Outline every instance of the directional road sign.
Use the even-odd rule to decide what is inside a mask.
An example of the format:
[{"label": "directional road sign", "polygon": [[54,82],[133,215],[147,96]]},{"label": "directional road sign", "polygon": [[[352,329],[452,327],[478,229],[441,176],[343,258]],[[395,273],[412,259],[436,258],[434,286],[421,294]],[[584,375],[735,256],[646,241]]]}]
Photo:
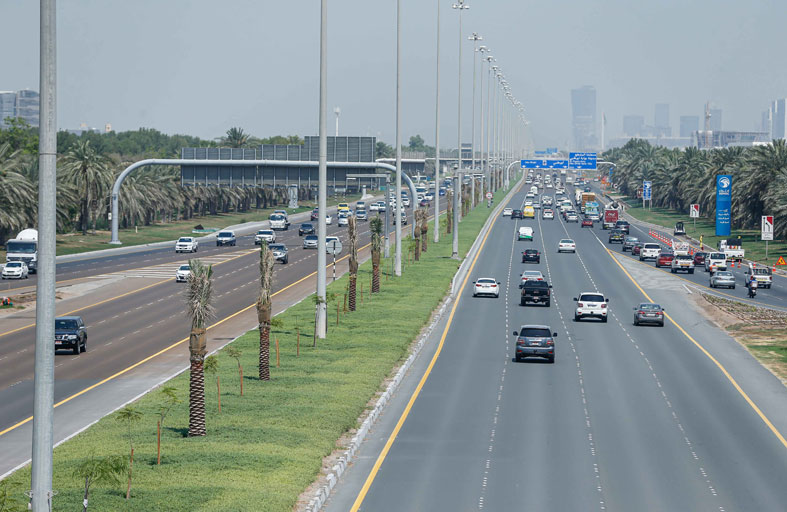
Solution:
[{"label": "directional road sign", "polygon": [[521,161],[521,168],[530,169],[568,169],[568,160],[562,159],[525,159]]},{"label": "directional road sign", "polygon": [[761,240],[765,241],[769,241],[773,240],[773,233],[774,229],[773,220],[773,216],[762,216],[761,229]]},{"label": "directional road sign", "polygon": [[650,181],[643,181],[643,196],[642,196],[644,200],[651,200],[652,198],[652,182]]},{"label": "directional road sign", "polygon": [[554,154],[558,153],[558,148],[546,148],[547,155],[548,154]]},{"label": "directional road sign", "polygon": [[594,152],[573,152],[569,154],[569,168],[574,169],[578,169],[595,170],[597,167],[597,154]]},{"label": "directional road sign", "polygon": [[699,204],[691,204],[690,207],[690,218],[699,218]]}]

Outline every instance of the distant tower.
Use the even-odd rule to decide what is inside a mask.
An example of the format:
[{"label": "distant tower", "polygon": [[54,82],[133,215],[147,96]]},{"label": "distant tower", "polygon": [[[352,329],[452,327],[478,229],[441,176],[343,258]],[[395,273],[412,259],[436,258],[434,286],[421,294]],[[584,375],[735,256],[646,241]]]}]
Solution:
[{"label": "distant tower", "polygon": [[339,135],[339,120],[341,113],[340,107],[336,106],[334,110],[334,113],[336,117],[335,136],[338,137]]},{"label": "distant tower", "polygon": [[106,123],[105,126],[105,133],[109,133],[112,132],[112,126],[110,123]]}]

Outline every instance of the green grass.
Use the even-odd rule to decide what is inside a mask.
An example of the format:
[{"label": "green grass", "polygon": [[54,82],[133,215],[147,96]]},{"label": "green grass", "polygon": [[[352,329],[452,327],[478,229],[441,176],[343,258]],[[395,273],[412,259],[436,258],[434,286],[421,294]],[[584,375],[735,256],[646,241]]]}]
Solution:
[{"label": "green grass", "polygon": [[746,254],[746,259],[773,264],[781,256],[787,257],[787,243],[783,240],[776,240],[769,242],[768,259],[765,258],[765,242],[760,241],[760,230],[752,230],[732,229],[730,237],[715,237],[715,221],[711,218],[697,218],[695,228],[694,221],[688,215],[664,208],[643,209],[641,200],[634,198],[626,197],[622,199],[628,204],[627,213],[639,220],[662,226],[667,233],[672,233],[676,222],[683,221],[687,235],[699,240],[701,234],[705,246],[717,247],[718,241],[724,238],[735,238],[740,235]]},{"label": "green grass", "polygon": [[[451,236],[441,236],[441,242],[434,245],[430,228],[428,250],[418,263],[406,264],[401,278],[382,278],[381,292],[369,300],[371,265],[369,261],[360,267],[358,282],[364,286],[364,301],[354,313],[341,314],[336,326],[336,301],[329,302],[329,336],[311,348],[314,308],[311,300],[302,301],[277,317],[284,323],[272,336],[270,383],[257,380],[258,331],[252,330],[231,344],[241,350],[244,373],[244,396],[239,396],[239,380],[235,360],[220,352],[222,414],[217,413],[216,378],[206,375],[207,437],[185,438],[188,424],[188,373],[169,381],[183,402],[172,410],[163,431],[161,466],[155,465],[156,427],[159,393],[156,389],[133,404],[145,414],[137,429],[132,499],[125,502],[125,485],[97,485],[90,498],[91,510],[169,511],[292,511],[299,495],[318,477],[322,460],[336,448],[338,438],[357,426],[357,420],[391,371],[407,355],[409,347],[444,296],[459,263],[451,258]],[[121,455],[129,452],[123,429],[110,415],[55,450],[54,467],[55,511],[75,510],[82,501],[81,482],[72,474],[77,465],[90,455]],[[465,255],[491,211],[481,205],[460,223],[460,253]],[[8,478],[8,490],[16,497],[29,488],[30,472],[29,466]],[[328,286],[328,294],[337,293],[341,303],[347,282],[346,276]],[[281,367],[277,368],[273,337],[280,340]],[[296,357],[296,326],[301,329],[300,357]],[[390,271],[390,260],[380,262],[385,272]],[[504,191],[498,191],[497,202],[504,197]]]}]

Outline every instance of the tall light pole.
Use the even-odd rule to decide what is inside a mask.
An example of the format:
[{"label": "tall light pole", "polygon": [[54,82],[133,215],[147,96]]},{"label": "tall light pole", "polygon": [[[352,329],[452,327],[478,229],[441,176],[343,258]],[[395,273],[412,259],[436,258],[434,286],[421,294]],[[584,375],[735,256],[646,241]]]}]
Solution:
[{"label": "tall light pole", "polygon": [[[461,79],[462,71],[462,45],[463,41],[462,30],[462,10],[469,9],[469,5],[464,4],[465,0],[460,0],[451,6],[459,11],[459,37],[458,60],[458,108],[457,117],[458,153],[458,161],[457,174],[459,177],[458,189],[454,190],[455,196],[458,192],[460,195],[460,205],[461,203],[461,191],[463,183],[462,174],[462,145],[461,141],[462,131],[461,115],[462,95],[462,83]],[[456,240],[458,236],[458,226],[454,226],[454,239]],[[457,246],[456,251],[458,255],[458,241],[455,245]]]},{"label": "tall light pole", "polygon": [[[396,55],[396,153],[396,198],[394,215],[395,229],[395,266],[394,270],[395,276],[401,276],[402,270],[401,266],[402,242],[402,221],[401,216],[403,205],[401,194],[402,168],[401,139],[401,25],[401,0],[397,0],[396,31],[397,50]],[[411,198],[414,201],[418,198]]]},{"label": "tall light pole", "polygon": [[334,113],[336,118],[335,123],[335,136],[339,138],[339,120],[341,113],[341,109],[337,105],[334,109]]},{"label": "tall light pole", "polygon": [[435,124],[435,189],[434,202],[435,206],[434,227],[434,243],[439,243],[439,237],[440,191],[440,0],[436,0],[437,14],[436,41],[436,92],[435,115],[436,119]]},{"label": "tall light pole", "polygon": [[318,338],[325,338],[327,322],[326,285],[326,242],[327,228],[326,224],[327,206],[327,79],[327,0],[321,0],[320,49],[319,107],[319,128],[318,213],[317,289],[316,320],[315,330]]},{"label": "tall light pole", "polygon": [[486,57],[489,64],[489,73],[487,81],[487,105],[486,134],[486,172],[489,190],[494,193],[494,185],[491,164],[491,138],[492,132],[491,123],[492,119],[491,115],[492,109],[492,103],[491,103],[493,83],[492,78],[494,73],[496,72],[497,66],[492,64],[495,60],[493,56],[490,55]]},{"label": "tall light pole", "polygon": [[[484,111],[484,81],[485,77],[484,72],[484,62],[487,60],[484,54],[488,52],[488,47],[481,45],[479,49],[481,63],[480,98],[480,115],[479,146],[480,156],[479,167],[482,172],[485,170],[484,161]],[[488,187],[485,174],[481,191],[482,195]]]},{"label": "tall light pole", "polygon": [[32,447],[31,502],[33,512],[47,512],[51,511],[52,489],[53,415],[54,389],[54,352],[52,344],[54,337],[55,310],[56,192],[56,167],[57,145],[56,114],[56,0],[40,0],[40,71],[39,190],[38,227],[39,239],[38,281],[36,288],[36,327],[34,377],[34,410]]},{"label": "tall light pole", "polygon": [[473,53],[473,83],[472,106],[472,112],[471,116],[472,120],[471,127],[471,207],[475,207],[475,148],[475,127],[476,123],[475,112],[476,90],[476,53],[478,53],[477,43],[483,39],[481,36],[474,32],[468,39],[472,41],[474,46]]}]

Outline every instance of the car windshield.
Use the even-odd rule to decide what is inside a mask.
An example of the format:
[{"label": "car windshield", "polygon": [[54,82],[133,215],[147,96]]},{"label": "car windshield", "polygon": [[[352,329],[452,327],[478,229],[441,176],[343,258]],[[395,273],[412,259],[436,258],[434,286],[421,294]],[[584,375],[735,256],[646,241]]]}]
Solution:
[{"label": "car windshield", "polygon": [[55,329],[59,329],[63,330],[68,329],[77,329],[77,324],[76,320],[72,320],[56,319],[55,322]]},{"label": "car windshield", "polygon": [[182,237],[177,241],[180,242],[186,242],[184,243],[192,242],[192,238]]},{"label": "car windshield", "polygon": [[523,327],[520,331],[519,335],[523,337],[551,337],[551,333],[549,329],[545,328],[531,327]]},{"label": "car windshield", "polygon": [[597,294],[584,294],[582,295],[581,295],[579,300],[581,301],[594,302],[604,302],[604,298],[603,295]]},{"label": "car windshield", "polygon": [[494,279],[486,278],[481,278],[476,281],[478,285],[479,284],[496,284],[496,282]]},{"label": "car windshield", "polygon": [[232,233],[228,232],[220,232],[218,235],[218,237],[226,238],[234,236]]},{"label": "car windshield", "polygon": [[284,218],[283,216],[278,214],[273,214],[275,215],[271,215],[270,220],[278,221],[280,220],[284,220]]},{"label": "car windshield", "polygon": [[179,270],[190,270],[190,266],[188,265],[181,265],[179,268]]},{"label": "car windshield", "polygon": [[263,235],[269,235],[273,234],[273,231],[271,230],[260,230],[258,233],[258,234]]},{"label": "car windshield", "polygon": [[8,241],[6,247],[7,252],[19,253],[28,254],[32,254],[36,252],[36,248],[37,244],[35,242],[17,241]]},{"label": "car windshield", "polygon": [[644,303],[639,305],[639,309],[641,310],[650,311],[657,311],[661,310],[661,306],[658,304],[648,303]]},{"label": "car windshield", "polygon": [[269,246],[270,249],[274,251],[282,251],[286,249],[286,247],[282,244],[273,244]]},{"label": "car windshield", "polygon": [[21,262],[10,262],[5,265],[6,268],[17,268],[22,266]]},{"label": "car windshield", "polygon": [[317,235],[307,235],[305,238],[305,240],[312,241],[312,240],[316,241],[318,239]]}]

